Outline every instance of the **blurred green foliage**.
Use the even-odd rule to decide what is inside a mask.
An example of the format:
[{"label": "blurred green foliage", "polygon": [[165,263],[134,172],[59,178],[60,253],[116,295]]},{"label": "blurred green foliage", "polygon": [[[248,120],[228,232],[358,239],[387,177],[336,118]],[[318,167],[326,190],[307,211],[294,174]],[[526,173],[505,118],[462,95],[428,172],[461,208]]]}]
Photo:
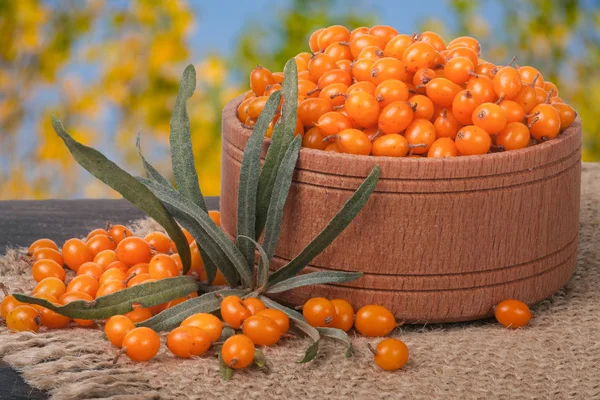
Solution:
[{"label": "blurred green foliage", "polygon": [[[169,121],[180,73],[192,55],[188,40],[195,25],[202,22],[185,1],[132,0],[119,7],[101,0],[77,1],[18,0],[0,2],[0,167],[0,199],[88,196],[103,197],[116,195],[78,168],[50,127],[50,115],[57,114],[77,139],[100,148],[139,174],[141,170],[133,144],[135,135],[141,130],[145,150],[165,173],[170,170],[167,149]],[[479,12],[482,1],[452,0],[447,3],[450,11],[446,20],[427,19],[421,25],[421,30],[431,29],[441,33],[447,40],[466,33],[481,40],[485,60],[503,65],[517,55],[517,63],[533,65],[560,88],[560,96],[577,110],[584,122],[584,160],[600,162],[600,70],[600,8],[584,0],[493,0],[494,5],[504,11],[504,20],[486,21]],[[245,77],[257,63],[279,72],[287,59],[307,49],[308,36],[317,28],[333,24],[343,24],[350,28],[378,23],[378,15],[356,11],[340,1],[292,0],[270,21],[251,21],[245,26],[233,55],[214,54],[195,62],[200,83],[189,107],[196,160],[203,189],[210,195],[219,194],[220,152],[220,112],[226,102],[248,88],[231,77]],[[42,96],[50,101],[40,102]]]}]

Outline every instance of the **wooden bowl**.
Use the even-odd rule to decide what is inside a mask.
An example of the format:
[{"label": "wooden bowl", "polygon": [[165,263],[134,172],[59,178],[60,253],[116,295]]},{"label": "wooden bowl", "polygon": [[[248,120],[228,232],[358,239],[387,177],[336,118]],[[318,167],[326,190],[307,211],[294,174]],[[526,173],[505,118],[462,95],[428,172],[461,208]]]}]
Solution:
[{"label": "wooden bowl", "polygon": [[[413,323],[473,320],[493,315],[492,307],[504,299],[515,298],[531,304],[550,296],[568,281],[575,267],[579,222],[581,166],[581,122],[578,118],[571,127],[554,140],[522,150],[475,156],[440,159],[398,158],[357,156],[302,148],[284,214],[282,233],[271,268],[279,268],[300,252],[307,243],[315,237],[338,211],[375,165],[381,166],[381,176],[375,191],[359,215],[333,243],[306,268],[307,272],[329,270],[364,271],[362,279],[347,284],[321,285],[284,292],[280,298],[298,305],[315,296],[348,299],[356,308],[373,302],[387,307],[399,318]],[[228,235],[235,235],[237,216],[237,191],[242,153],[251,131],[241,126],[235,114],[242,97],[237,97],[223,109],[222,150],[221,222]],[[264,144],[263,158],[268,145],[268,139]]]}]

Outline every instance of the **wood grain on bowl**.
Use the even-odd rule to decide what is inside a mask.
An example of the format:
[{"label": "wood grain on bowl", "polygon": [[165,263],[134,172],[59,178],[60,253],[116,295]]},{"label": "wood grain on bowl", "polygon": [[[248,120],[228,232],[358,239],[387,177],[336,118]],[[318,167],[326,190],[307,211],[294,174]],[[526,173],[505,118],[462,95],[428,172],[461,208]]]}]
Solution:
[{"label": "wood grain on bowl", "polygon": [[[381,178],[367,205],[332,245],[310,263],[307,271],[332,270],[361,271],[365,274],[360,280],[346,284],[324,285],[294,290],[281,295],[283,300],[301,304],[311,296],[340,297],[349,300],[356,307],[373,302],[388,307],[400,318],[410,321],[448,322],[481,318],[491,315],[493,306],[504,299],[516,298],[531,304],[542,300],[561,288],[572,275],[578,242],[581,160],[581,122],[578,118],[571,127],[554,140],[521,150],[477,156],[434,159],[394,158],[350,155],[307,149],[301,149],[296,171],[285,210],[281,237],[272,268],[279,268],[301,251],[338,211],[376,164],[381,167]],[[223,111],[222,181],[221,195],[222,227],[230,235],[235,235],[238,180],[242,153],[251,131],[242,127],[235,115],[235,108],[242,98],[235,98]],[[263,151],[269,146],[266,139]]]}]

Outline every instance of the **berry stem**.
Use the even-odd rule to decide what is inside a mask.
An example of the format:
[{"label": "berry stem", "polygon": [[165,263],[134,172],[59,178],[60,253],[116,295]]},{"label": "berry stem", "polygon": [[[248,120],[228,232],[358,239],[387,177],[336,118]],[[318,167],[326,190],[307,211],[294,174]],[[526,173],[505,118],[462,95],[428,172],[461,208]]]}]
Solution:
[{"label": "berry stem", "polygon": [[507,66],[511,67],[512,65],[516,60],[516,56],[513,56],[512,60],[507,64]]},{"label": "berry stem", "polygon": [[536,117],[532,119],[532,121],[528,124],[528,128],[531,129],[531,128],[535,123],[539,121],[539,117],[536,116]]},{"label": "berry stem", "polygon": [[377,355],[377,352],[375,348],[369,343],[368,342],[367,347],[369,350],[373,355]]},{"label": "berry stem", "polygon": [[420,148],[427,147],[427,144],[425,143],[421,143],[417,144],[409,144],[408,146],[409,150],[411,150],[415,148]]},{"label": "berry stem", "polygon": [[336,139],[337,137],[337,135],[330,135],[323,138],[322,142],[325,143],[329,141],[331,139]]},{"label": "berry stem", "polygon": [[373,136],[371,138],[371,142],[375,141],[378,137],[382,135],[382,134],[381,130],[377,130]]},{"label": "berry stem", "polygon": [[314,89],[307,92],[306,95],[309,96],[310,96],[315,93],[319,92],[321,89],[317,87],[317,88]]},{"label": "berry stem", "polygon": [[105,225],[105,229],[107,232],[110,231],[111,227],[112,226],[110,221],[108,220],[107,220]]},{"label": "berry stem", "polygon": [[113,364],[116,364],[118,360],[121,356],[127,352],[127,348],[125,347],[126,348],[121,348],[113,360]]},{"label": "berry stem", "polygon": [[503,95],[501,96],[500,96],[498,100],[494,103],[498,105],[504,100],[505,96]]},{"label": "berry stem", "polygon": [[501,152],[505,151],[505,149],[504,145],[492,145],[490,148],[491,152]]},{"label": "berry stem", "polygon": [[3,283],[0,282],[0,291],[1,289],[5,297],[7,297],[9,296],[9,292],[7,286]]}]

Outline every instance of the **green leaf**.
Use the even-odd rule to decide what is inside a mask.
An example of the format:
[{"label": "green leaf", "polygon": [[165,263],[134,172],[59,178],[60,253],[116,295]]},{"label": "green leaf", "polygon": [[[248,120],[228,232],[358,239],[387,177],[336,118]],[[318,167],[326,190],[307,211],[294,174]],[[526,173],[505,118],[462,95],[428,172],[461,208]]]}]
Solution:
[{"label": "green leaf", "polygon": [[295,167],[298,157],[302,138],[297,135],[286,151],[276,175],[271,198],[268,209],[263,240],[262,245],[269,259],[273,257],[280,237],[283,212],[290,188]]},{"label": "green leaf", "polygon": [[260,350],[256,349],[254,358],[253,363],[259,367],[259,368],[263,368],[267,365],[268,361],[264,353]]},{"label": "green leaf", "polygon": [[282,116],[274,128],[271,141],[259,179],[258,187],[256,215],[256,238],[260,237],[266,222],[267,214],[275,180],[279,166],[287,149],[293,138],[296,126],[298,89],[298,78],[297,67],[294,59],[290,59],[286,64],[284,68],[284,79],[282,91],[284,99],[284,103],[282,111]]},{"label": "green leaf", "polygon": [[304,357],[296,362],[300,364],[305,363],[312,361],[316,356],[317,356],[319,347],[319,341],[315,341],[309,346],[305,352]]},{"label": "green leaf", "polygon": [[143,154],[141,147],[141,135],[138,133],[136,140],[136,146],[139,155],[141,159],[145,170],[148,177],[153,180],[166,186],[172,187],[169,181],[158,172],[146,159]]},{"label": "green leaf", "polygon": [[350,358],[354,353],[353,345],[347,333],[340,329],[334,328],[319,327],[317,329],[321,335],[325,337],[329,337],[334,339],[339,340],[346,344],[347,349],[345,354],[346,358]]},{"label": "green leaf", "polygon": [[220,336],[217,341],[219,342],[223,342],[229,338],[230,337],[236,334],[235,330],[232,328],[228,326],[223,326],[223,328]]},{"label": "green leaf", "polygon": [[221,300],[218,296],[217,293],[223,296],[236,295],[244,295],[244,291],[233,289],[225,289],[219,291],[207,293],[178,304],[146,320],[136,324],[139,327],[149,327],[156,331],[169,331],[180,325],[182,321],[192,315],[199,313],[212,313],[220,308]]},{"label": "green leaf", "polygon": [[327,271],[320,271],[307,274],[299,275],[292,277],[268,287],[266,293],[279,293],[304,286],[332,283],[350,282],[359,278],[364,274],[361,272]]},{"label": "green leaf", "polygon": [[257,284],[256,286],[262,290],[267,282],[270,266],[270,260],[268,256],[261,245],[257,242],[251,238],[246,236],[238,236],[237,240],[242,239],[246,240],[252,243],[258,250],[261,258],[259,264],[257,275]]},{"label": "green leaf", "polygon": [[345,229],[361,210],[368,200],[375,188],[379,178],[380,172],[379,166],[375,166],[368,176],[345,204],[343,208],[338,212],[324,229],[293,259],[286,265],[270,275],[269,282],[269,286],[297,275],[304,267],[330,244],[334,241],[337,236]]},{"label": "green leaf", "polygon": [[205,201],[200,189],[198,177],[195,165],[190,133],[190,123],[187,111],[186,102],[193,95],[196,85],[196,73],[194,67],[190,64],[185,69],[182,75],[179,89],[170,123],[170,139],[172,163],[173,171],[179,192],[185,197],[193,202],[203,210],[207,211]]},{"label": "green leaf", "polygon": [[80,301],[75,301],[62,306],[58,306],[46,300],[15,293],[15,298],[24,303],[40,305],[62,315],[72,318],[83,319],[101,319],[108,318],[114,315],[121,315],[133,310],[132,304],[140,304],[144,307],[149,307],[164,303],[177,298],[185,296],[197,290],[195,277],[185,276],[164,279],[154,282],[144,283],[104,296],[99,297],[92,302]]},{"label": "green leaf", "polygon": [[189,270],[191,263],[191,254],[187,240],[179,226],[161,202],[152,192],[130,175],[104,156],[103,154],[92,148],[79,143],[72,138],[64,129],[63,125],[57,118],[53,117],[52,122],[55,131],[61,138],[75,159],[80,165],[94,176],[118,192],[126,199],[136,206],[161,225],[175,244],[181,259],[184,270]]},{"label": "green leaf", "polygon": [[220,374],[223,379],[223,380],[228,381],[233,377],[235,370],[232,368],[226,365],[222,357],[222,355],[220,351],[219,350],[218,356],[219,364],[219,368]]},{"label": "green leaf", "polygon": [[[255,240],[256,206],[257,198],[258,182],[260,171],[260,160],[265,133],[270,122],[272,121],[279,106],[281,97],[281,92],[277,91],[270,96],[263,109],[250,136],[244,151],[240,171],[240,176],[238,190],[238,207],[237,234],[249,237]],[[250,271],[254,269],[254,247],[251,242],[243,241],[236,244],[246,259]]]},{"label": "green leaf", "polygon": [[178,220],[194,237],[198,238],[197,243],[208,255],[219,268],[230,285],[236,285],[238,275],[240,276],[244,285],[250,287],[252,283],[252,272],[248,269],[244,258],[240,251],[229,238],[214,222],[205,211],[176,191],[147,179],[139,178],[169,210]]},{"label": "green leaf", "polygon": [[302,314],[295,310],[285,306],[275,301],[264,295],[259,295],[258,298],[269,308],[274,308],[279,310],[283,312],[291,318],[295,320],[299,320],[305,322],[306,322]]}]

